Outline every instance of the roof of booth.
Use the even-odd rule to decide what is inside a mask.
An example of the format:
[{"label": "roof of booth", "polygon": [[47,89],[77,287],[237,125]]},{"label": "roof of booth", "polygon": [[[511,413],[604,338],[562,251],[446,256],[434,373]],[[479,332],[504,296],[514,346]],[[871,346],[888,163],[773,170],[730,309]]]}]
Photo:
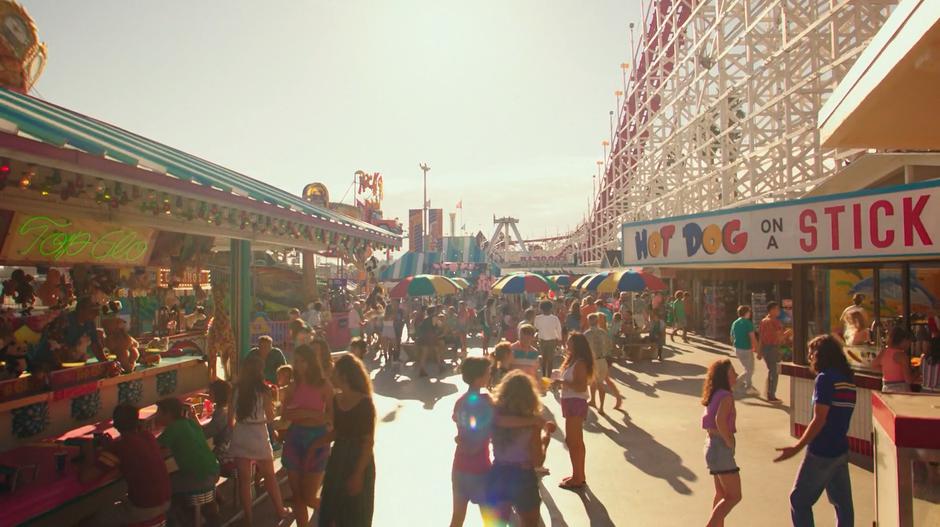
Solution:
[{"label": "roof of booth", "polygon": [[380,228],[310,203],[298,196],[269,184],[112,125],[30,96],[0,88],[0,130],[19,135],[24,135],[63,149],[72,149],[166,176],[166,185],[178,189],[181,182],[194,183],[219,192],[220,198],[237,196],[254,200],[258,206],[303,214],[309,217],[335,224],[352,235],[398,245],[400,237]]},{"label": "roof of booth", "polygon": [[940,150],[940,129],[936,125],[940,103],[940,31],[940,3],[935,0],[905,0],[900,3],[833,92],[819,112],[818,121],[823,146],[833,148],[873,148],[895,150]]}]

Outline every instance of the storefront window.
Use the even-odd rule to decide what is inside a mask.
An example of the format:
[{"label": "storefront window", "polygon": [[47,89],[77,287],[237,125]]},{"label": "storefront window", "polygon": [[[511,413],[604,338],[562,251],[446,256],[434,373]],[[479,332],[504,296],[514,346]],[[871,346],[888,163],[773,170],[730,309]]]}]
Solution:
[{"label": "storefront window", "polygon": [[880,349],[886,344],[888,335],[892,328],[900,324],[909,328],[914,338],[913,355],[918,356],[927,349],[931,336],[937,336],[940,310],[940,263],[919,263],[906,270],[903,263],[889,263],[876,266],[863,264],[825,265],[813,266],[809,277],[814,293],[807,318],[808,337],[831,331],[843,338],[854,367],[866,368]]}]

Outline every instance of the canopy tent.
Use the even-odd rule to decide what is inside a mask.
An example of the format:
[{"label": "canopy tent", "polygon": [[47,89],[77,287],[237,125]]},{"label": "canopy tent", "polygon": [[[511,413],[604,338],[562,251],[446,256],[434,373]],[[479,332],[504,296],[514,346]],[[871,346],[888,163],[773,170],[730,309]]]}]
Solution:
[{"label": "canopy tent", "polygon": [[[380,271],[380,280],[387,281],[395,281],[411,276],[432,271],[436,264],[479,264],[488,263],[485,254],[472,236],[464,236],[460,237],[444,237],[442,251],[426,252],[407,252],[401,255],[397,260]],[[495,274],[491,264],[491,274]]]},{"label": "canopy tent", "polygon": [[[375,247],[398,247],[401,238],[385,230],[309,202],[297,195],[115,126],[30,96],[0,88],[0,132],[0,152],[19,152],[59,160],[63,168],[80,172],[97,172],[110,176],[118,176],[120,181],[174,194],[235,206],[240,210],[316,227],[324,231],[371,243]],[[294,245],[330,244],[331,239],[304,240],[301,236]]]},{"label": "canopy tent", "polygon": [[443,238],[443,247],[441,251],[441,262],[468,263],[486,263],[485,252],[481,249],[474,236],[461,236],[459,237],[447,237]]}]

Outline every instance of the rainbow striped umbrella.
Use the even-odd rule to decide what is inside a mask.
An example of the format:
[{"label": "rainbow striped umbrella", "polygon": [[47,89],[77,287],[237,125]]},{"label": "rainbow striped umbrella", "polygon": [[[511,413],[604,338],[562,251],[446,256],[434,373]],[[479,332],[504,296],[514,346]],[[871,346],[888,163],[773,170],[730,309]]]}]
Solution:
[{"label": "rainbow striped umbrella", "polygon": [[654,275],[641,271],[636,271],[629,270],[623,271],[613,272],[596,285],[596,292],[601,293],[628,292],[641,292],[645,290],[650,290],[654,291],[667,289],[666,284],[659,278]]},{"label": "rainbow striped umbrella", "polygon": [[557,286],[543,276],[537,274],[524,272],[508,275],[501,278],[494,284],[491,290],[494,294],[544,293],[557,290]]},{"label": "rainbow striped umbrella", "polygon": [[613,271],[604,271],[590,275],[591,278],[581,283],[579,289],[583,291],[595,291],[600,283],[604,281],[607,277],[613,273]]},{"label": "rainbow striped umbrella", "polygon": [[390,297],[395,298],[429,296],[444,296],[458,293],[462,288],[452,280],[444,276],[421,274],[404,278],[395,286],[389,292]]},{"label": "rainbow striped umbrella", "polygon": [[570,287],[572,282],[570,275],[552,275],[548,278],[559,287]]},{"label": "rainbow striped umbrella", "polygon": [[571,289],[578,290],[582,289],[583,284],[588,281],[596,275],[592,274],[586,274],[576,279],[571,285]]}]

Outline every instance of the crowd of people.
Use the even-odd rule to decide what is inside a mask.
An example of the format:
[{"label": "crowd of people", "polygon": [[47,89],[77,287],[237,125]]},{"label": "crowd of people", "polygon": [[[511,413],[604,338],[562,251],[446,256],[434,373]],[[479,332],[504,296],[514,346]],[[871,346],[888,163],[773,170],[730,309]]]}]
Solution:
[{"label": "crowd of people", "polygon": [[[129,521],[144,521],[165,513],[176,519],[189,518],[186,496],[214,491],[220,476],[235,477],[245,524],[253,524],[252,485],[262,485],[270,498],[278,518],[294,518],[299,526],[311,524],[311,510],[318,511],[318,526],[371,526],[375,477],[373,449],[376,416],[370,377],[362,361],[354,354],[345,354],[333,361],[325,342],[314,335],[309,341],[293,347],[291,364],[287,364],[283,352],[273,347],[270,337],[260,337],[258,345],[240,364],[236,381],[216,380],[208,387],[214,413],[205,425],[200,424],[177,397],[160,400],[153,424],[139,420],[138,409],[128,404],[118,404],[113,413],[113,422],[120,435],[118,440],[96,444],[88,443],[81,476],[89,482],[109,471],[119,471],[128,485],[128,498],[119,509],[107,508],[87,521],[89,525],[122,525]],[[282,498],[274,467],[275,449],[279,449],[291,492],[289,506]],[[203,511],[210,521],[217,520],[217,505],[223,498],[218,495]],[[168,475],[161,447],[169,450],[179,469]],[[149,428],[163,429],[155,440]]]},{"label": "crowd of people", "polygon": [[[187,495],[214,488],[220,476],[236,476],[245,522],[253,522],[252,485],[264,486],[279,518],[293,517],[301,525],[316,524],[327,526],[371,526],[375,484],[374,441],[376,414],[367,362],[381,368],[403,363],[402,351],[409,348],[420,378],[433,363],[442,371],[447,352],[469,389],[455,402],[456,445],[452,470],[453,507],[451,526],[463,525],[469,504],[479,505],[486,525],[507,525],[513,515],[522,526],[539,524],[539,480],[550,473],[544,466],[552,435],[558,428],[540,402],[550,390],[560,402],[571,474],[559,481],[559,487],[578,492],[586,486],[584,424],[591,407],[603,416],[608,393],[614,400],[614,410],[620,410],[625,400],[611,376],[611,365],[631,343],[642,342],[663,354],[668,324],[674,328],[671,338],[687,340],[690,317],[687,292],[642,295],[639,302],[625,295],[609,299],[584,297],[523,299],[453,297],[436,306],[416,299],[389,300],[379,288],[349,306],[354,335],[349,352],[334,360],[324,336],[326,313],[317,303],[305,312],[292,310],[287,355],[264,335],[241,363],[234,383],[216,379],[208,389],[214,406],[211,420],[200,428],[177,398],[159,401],[155,425],[164,430],[155,441],[138,419],[136,409],[123,403],[114,410],[114,423],[122,437],[85,456],[84,478],[108,470],[121,470],[128,484],[128,499],[120,510],[103,510],[92,522],[101,526],[164,512],[184,514]],[[707,526],[720,526],[742,498],[740,470],[736,462],[736,398],[757,394],[752,382],[755,360],[764,360],[768,369],[764,398],[776,404],[777,366],[792,335],[781,322],[780,305],[770,301],[765,318],[754,324],[749,306],[740,306],[729,336],[742,371],[729,359],[717,360],[708,368],[702,392],[705,463],[714,480],[715,494]],[[812,421],[794,445],[778,449],[777,463],[807,449],[789,499],[794,526],[812,525],[812,506],[826,490],[841,525],[853,524],[847,433],[855,401],[855,389],[842,338],[825,334],[808,343],[810,368],[816,373]],[[884,371],[885,391],[902,391],[915,379],[907,360],[899,360],[912,338],[899,327],[891,332],[887,348],[873,362]],[[275,476],[274,454],[280,448],[291,494],[289,503],[283,499]],[[170,450],[180,470],[167,475],[160,447]],[[940,364],[940,338],[924,356],[925,364]],[[479,338],[483,356],[467,356],[469,338]],[[217,513],[213,504],[205,512],[210,520]]]}]

